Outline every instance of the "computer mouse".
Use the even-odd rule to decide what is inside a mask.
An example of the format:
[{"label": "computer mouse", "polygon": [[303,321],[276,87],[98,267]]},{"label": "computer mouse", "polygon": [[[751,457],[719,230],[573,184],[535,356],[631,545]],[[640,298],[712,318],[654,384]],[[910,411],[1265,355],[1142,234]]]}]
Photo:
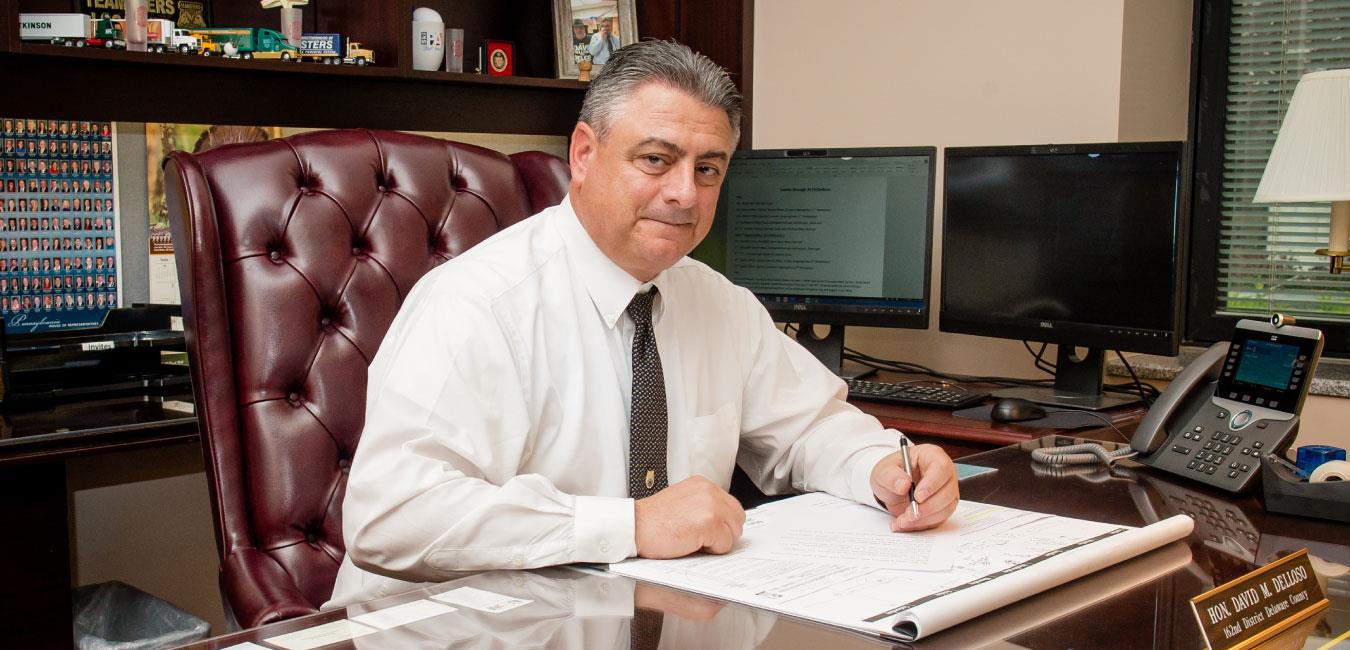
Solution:
[{"label": "computer mouse", "polygon": [[991,410],[990,415],[991,420],[1006,422],[1016,422],[1037,419],[1047,416],[1047,412],[1044,408],[1031,401],[1020,398],[1002,398],[997,400]]}]

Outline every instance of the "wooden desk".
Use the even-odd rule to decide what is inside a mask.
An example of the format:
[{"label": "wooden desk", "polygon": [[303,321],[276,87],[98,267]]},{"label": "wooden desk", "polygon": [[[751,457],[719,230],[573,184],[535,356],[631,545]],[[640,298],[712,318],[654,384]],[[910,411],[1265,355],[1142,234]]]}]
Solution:
[{"label": "wooden desk", "polygon": [[[1203,645],[1187,599],[1304,546],[1327,563],[1350,565],[1343,525],[1264,513],[1256,497],[1233,497],[1123,461],[1113,471],[1095,467],[1053,472],[1031,466],[1026,448],[1006,447],[963,459],[999,470],[962,482],[963,498],[1132,526],[1141,526],[1182,511],[1199,517],[1191,537],[1130,562],[1124,571],[1104,571],[996,611],[914,644],[916,648],[970,648],[1005,642],[1011,648],[1197,648]],[[554,568],[541,571],[499,571],[471,576],[406,594],[213,639],[190,647],[223,648],[247,641],[260,642],[277,635],[414,600],[462,586],[472,586],[532,601],[507,613],[492,615],[465,608],[360,638],[360,648],[520,647],[579,648],[628,647],[631,604],[639,600],[667,612],[663,634],[680,635],[678,647],[839,648],[881,648],[884,644],[814,624],[777,617],[760,609],[718,603],[695,595],[651,585],[636,587],[626,577],[596,578],[598,587],[588,588],[578,574]],[[1350,576],[1329,577],[1332,607],[1317,618],[1314,633],[1327,640],[1350,628]],[[627,607],[605,611],[577,606],[587,591],[615,593],[627,598]],[[326,647],[359,647],[350,643]],[[1282,646],[1304,647],[1302,642]]]},{"label": "wooden desk", "polygon": [[[73,457],[193,441],[197,436],[196,418],[193,414],[163,409],[161,401],[132,397],[80,403],[0,415],[0,519],[6,532],[0,535],[0,572],[6,583],[0,594],[0,648],[59,648],[72,646],[72,573],[65,459]],[[191,403],[191,396],[178,397]]]}]

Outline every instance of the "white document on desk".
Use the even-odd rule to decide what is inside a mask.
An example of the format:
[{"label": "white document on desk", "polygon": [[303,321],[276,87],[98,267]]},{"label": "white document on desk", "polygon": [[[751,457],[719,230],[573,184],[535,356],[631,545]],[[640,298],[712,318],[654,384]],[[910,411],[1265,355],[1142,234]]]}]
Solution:
[{"label": "white document on desk", "polygon": [[[724,556],[700,555],[674,560],[633,559],[608,567],[616,573],[901,641],[912,641],[1187,536],[1194,523],[1181,515],[1141,528],[1073,519],[963,500],[952,518],[936,530],[919,533],[890,533],[887,515],[838,498],[816,492],[773,503],[749,512],[744,536],[732,552]],[[894,542],[871,542],[871,535],[891,536]],[[836,540],[847,551],[841,555],[834,550]],[[836,526],[837,538],[830,539],[830,525]],[[809,539],[814,547],[805,551],[802,543]],[[914,558],[893,557],[912,552]]]},{"label": "white document on desk", "polygon": [[957,533],[953,530],[941,529],[901,535],[890,531],[891,516],[882,510],[839,499],[824,493],[811,493],[748,511],[746,527],[760,529],[754,536],[747,535],[737,547],[741,557],[777,561],[794,561],[881,570],[949,571],[956,556]]}]

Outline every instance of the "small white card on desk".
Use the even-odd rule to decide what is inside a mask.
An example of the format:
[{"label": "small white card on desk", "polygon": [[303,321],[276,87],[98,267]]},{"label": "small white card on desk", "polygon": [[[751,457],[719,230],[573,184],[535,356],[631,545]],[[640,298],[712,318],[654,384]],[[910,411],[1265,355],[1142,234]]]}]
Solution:
[{"label": "small white card on desk", "polygon": [[438,601],[490,613],[501,613],[532,602],[528,600],[502,595],[470,587],[461,587],[453,590],[432,596],[431,598]]},{"label": "small white card on desk", "polygon": [[244,642],[239,644],[233,645],[220,650],[270,650],[263,646],[250,642]]},{"label": "small white card on desk", "polygon": [[456,611],[453,606],[428,599],[424,599],[350,617],[350,620],[384,630],[404,625],[435,616]]},{"label": "small white card on desk", "polygon": [[287,650],[307,650],[375,633],[378,629],[347,620],[340,620],[329,623],[270,638],[264,639],[265,642]]}]

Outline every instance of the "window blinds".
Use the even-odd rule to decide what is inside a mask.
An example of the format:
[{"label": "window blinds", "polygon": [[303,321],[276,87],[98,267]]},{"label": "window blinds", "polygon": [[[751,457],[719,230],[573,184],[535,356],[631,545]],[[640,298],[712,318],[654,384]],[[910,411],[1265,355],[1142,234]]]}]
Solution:
[{"label": "window blinds", "polygon": [[1283,313],[1350,322],[1350,274],[1330,275],[1327,258],[1315,255],[1314,250],[1327,247],[1330,204],[1252,204],[1253,197],[1298,80],[1306,72],[1350,67],[1350,0],[1233,0],[1230,34],[1223,161],[1224,171],[1217,279],[1217,312],[1232,315]]}]

